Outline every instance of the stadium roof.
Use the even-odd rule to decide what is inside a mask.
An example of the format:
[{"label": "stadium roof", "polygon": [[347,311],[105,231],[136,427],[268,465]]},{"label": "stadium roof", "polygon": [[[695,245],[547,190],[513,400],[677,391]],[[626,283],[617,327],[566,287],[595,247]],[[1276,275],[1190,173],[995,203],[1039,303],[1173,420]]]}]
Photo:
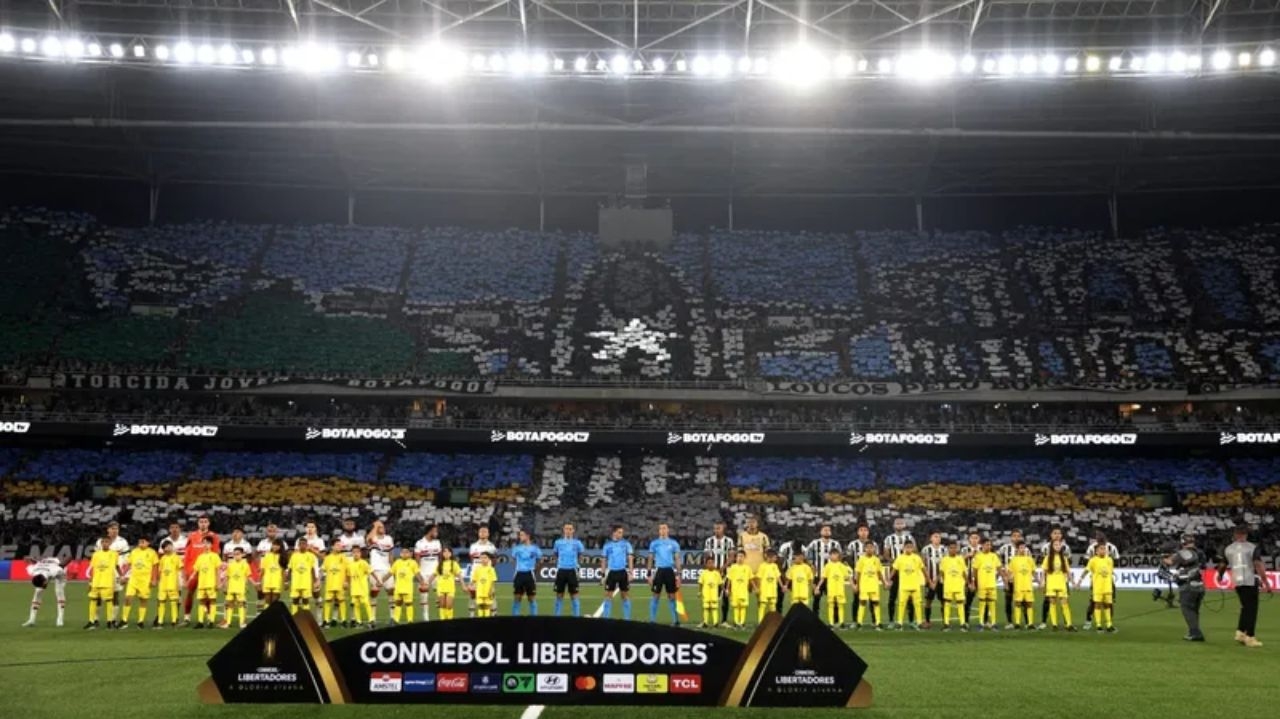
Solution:
[{"label": "stadium roof", "polygon": [[926,44],[955,50],[1060,47],[1123,48],[1273,40],[1277,36],[1280,0],[845,0],[308,0],[3,0],[3,22],[11,27],[105,33],[136,37],[209,36],[216,40],[282,40],[300,36],[328,41],[416,41],[439,33],[470,47],[511,47],[525,44],[551,50],[651,49],[744,51],[790,43],[800,39],[853,48]]}]

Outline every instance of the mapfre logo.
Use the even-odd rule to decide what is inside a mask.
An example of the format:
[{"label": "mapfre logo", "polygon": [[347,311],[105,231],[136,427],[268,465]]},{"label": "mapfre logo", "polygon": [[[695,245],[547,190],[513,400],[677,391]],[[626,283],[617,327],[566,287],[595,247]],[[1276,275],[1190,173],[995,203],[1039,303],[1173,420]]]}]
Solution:
[{"label": "mapfre logo", "polygon": [[949,445],[949,433],[862,433],[852,432],[849,441],[850,446],[867,445]]},{"label": "mapfre logo", "polygon": [[124,436],[171,436],[194,437],[213,437],[217,435],[219,427],[210,425],[142,425],[136,424],[128,425],[116,423],[113,429],[113,436],[117,437]]},{"label": "mapfre logo", "polygon": [[0,422],[0,433],[21,434],[25,434],[30,430],[31,424],[28,422]]},{"label": "mapfre logo", "polygon": [[580,431],[510,431],[492,430],[490,436],[490,443],[586,443],[590,441],[590,432]]},{"label": "mapfre logo", "polygon": [[604,674],[602,678],[602,691],[607,694],[634,693],[636,688],[635,675],[631,674]]},{"label": "mapfre logo", "polygon": [[1235,433],[1229,432],[1224,432],[1220,434],[1220,445],[1237,444],[1276,444],[1280,443],[1280,432],[1257,432],[1253,433],[1239,432]]},{"label": "mapfre logo", "polygon": [[400,693],[403,689],[403,677],[402,673],[388,672],[371,674],[369,687],[371,692],[378,693]]},{"label": "mapfre logo", "polygon": [[700,445],[723,444],[761,444],[765,442],[766,433],[743,433],[667,433],[667,445],[682,444],[696,444]]},{"label": "mapfre logo", "polygon": [[1086,445],[1101,446],[1136,445],[1138,435],[1135,433],[1117,433],[1115,434],[1035,434],[1034,441],[1034,446]]},{"label": "mapfre logo", "polygon": [[693,674],[674,675],[669,676],[669,689],[671,694],[700,694],[702,690],[702,679],[701,675]]}]

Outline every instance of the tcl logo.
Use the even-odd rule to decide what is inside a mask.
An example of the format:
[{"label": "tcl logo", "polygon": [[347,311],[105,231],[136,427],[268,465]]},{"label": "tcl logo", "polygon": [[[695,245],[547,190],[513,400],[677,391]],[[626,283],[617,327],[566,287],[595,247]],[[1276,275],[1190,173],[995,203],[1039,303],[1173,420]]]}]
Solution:
[{"label": "tcl logo", "polygon": [[463,673],[441,673],[437,675],[437,682],[436,686],[437,692],[454,693],[467,692],[469,687],[469,678],[467,674]]},{"label": "tcl logo", "polygon": [[702,687],[702,680],[701,675],[671,675],[669,681],[669,691],[673,694],[697,694],[701,693]]}]

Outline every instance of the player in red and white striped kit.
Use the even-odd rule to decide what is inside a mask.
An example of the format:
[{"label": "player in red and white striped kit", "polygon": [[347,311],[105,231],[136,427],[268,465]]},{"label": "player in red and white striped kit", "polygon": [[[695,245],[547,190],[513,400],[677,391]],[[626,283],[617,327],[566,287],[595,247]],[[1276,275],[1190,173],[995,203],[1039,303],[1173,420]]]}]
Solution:
[{"label": "player in red and white striped kit", "polygon": [[391,573],[391,553],[394,548],[394,540],[385,532],[385,526],[382,521],[376,519],[366,537],[371,571],[371,606],[373,623],[376,624],[377,606],[377,598],[381,591],[385,589],[390,593],[394,586],[394,579]]},{"label": "player in red and white striped kit", "polygon": [[[481,559],[485,554],[494,555],[497,551],[496,547],[490,540],[490,529],[486,526],[479,526],[477,541],[469,546],[469,564],[466,570],[466,584],[474,588],[470,591],[469,616],[476,617],[476,606],[474,586],[471,580],[471,574],[475,568],[481,566]],[[490,616],[497,616],[497,606],[495,602]]]},{"label": "player in red and white striped kit", "polygon": [[22,627],[33,627],[36,623],[36,617],[41,604],[41,597],[50,582],[54,584],[57,601],[57,613],[56,626],[60,627],[64,626],[64,614],[66,601],[65,590],[67,579],[65,569],[57,558],[50,557],[38,560],[32,558],[28,559],[29,564],[28,571],[35,589],[28,621],[24,623]]},{"label": "player in red and white striped kit", "polygon": [[429,589],[433,584],[439,564],[442,550],[442,546],[438,536],[438,527],[433,524],[428,526],[423,537],[415,543],[414,556],[419,561],[419,576],[420,586],[419,597],[422,613],[422,620],[426,622],[429,618],[429,602],[430,596]]}]

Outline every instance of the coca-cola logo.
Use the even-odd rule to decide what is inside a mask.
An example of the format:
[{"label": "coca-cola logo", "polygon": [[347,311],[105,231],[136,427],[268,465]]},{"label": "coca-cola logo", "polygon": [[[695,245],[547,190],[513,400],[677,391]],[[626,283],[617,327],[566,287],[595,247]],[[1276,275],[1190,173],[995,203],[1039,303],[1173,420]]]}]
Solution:
[{"label": "coca-cola logo", "polygon": [[469,685],[469,678],[467,674],[461,673],[441,673],[437,675],[437,682],[436,686],[438,692],[467,692]]}]

